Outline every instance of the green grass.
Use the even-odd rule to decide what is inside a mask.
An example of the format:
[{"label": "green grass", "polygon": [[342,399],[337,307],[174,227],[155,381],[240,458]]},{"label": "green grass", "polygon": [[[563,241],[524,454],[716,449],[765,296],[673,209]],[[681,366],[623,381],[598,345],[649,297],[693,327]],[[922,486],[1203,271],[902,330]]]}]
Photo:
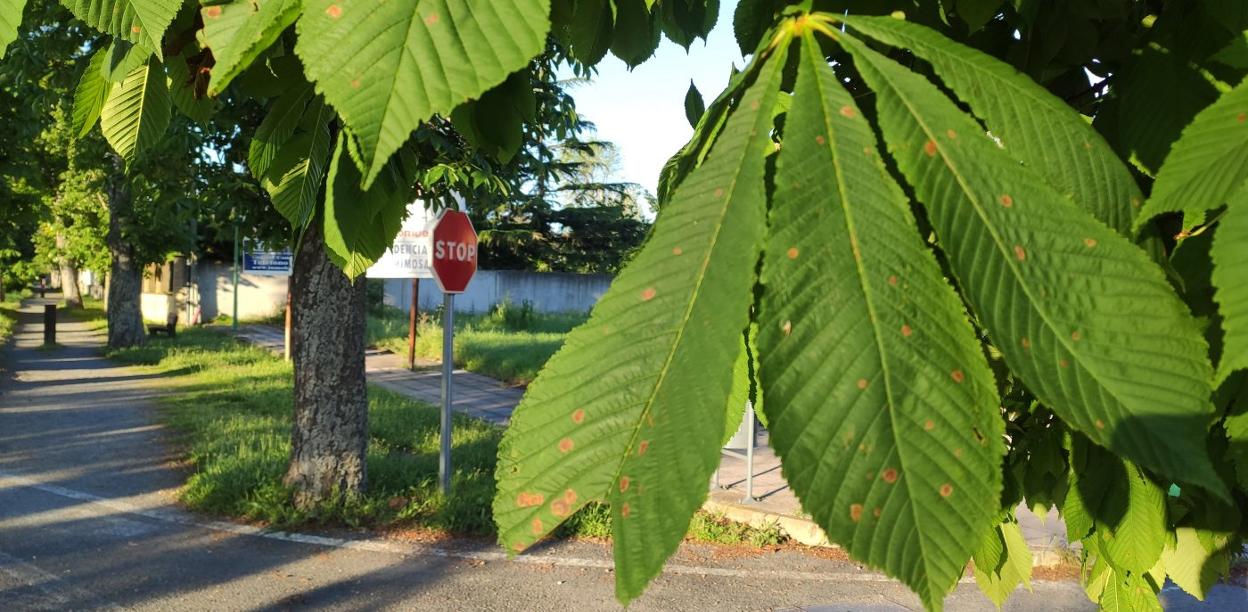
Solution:
[{"label": "green grass", "polygon": [[[492,536],[495,532],[490,506],[496,489],[493,474],[502,428],[457,414],[453,423],[453,459],[452,496],[444,497],[437,489],[438,409],[377,388],[370,388],[369,487],[367,493],[350,502],[303,511],[292,506],[291,493],[281,482],[290,450],[292,371],[288,362],[215,331],[193,327],[173,339],[156,339],[142,347],[111,352],[114,359],[164,373],[161,418],[173,431],[193,472],[181,494],[183,502],[193,510],[253,520],[280,527],[319,525],[420,528],[463,535]],[[690,539],[722,543],[763,545],[784,541],[777,529],[753,529],[707,514],[698,514],[691,525]],[[611,533],[610,514],[603,505],[591,505],[570,519],[555,535],[606,538]]]},{"label": "green grass", "polygon": [[[454,359],[456,366],[501,380],[510,384],[521,385],[530,383],[548,360],[560,348],[567,333],[586,320],[586,314],[580,313],[539,314],[526,305],[516,306],[505,302],[487,315],[457,315]],[[384,311],[370,314],[368,325],[368,343],[404,355],[407,351],[408,315],[388,306]],[[416,352],[420,358],[441,361],[442,333],[440,317],[436,312],[434,316],[422,315],[418,325]]]}]

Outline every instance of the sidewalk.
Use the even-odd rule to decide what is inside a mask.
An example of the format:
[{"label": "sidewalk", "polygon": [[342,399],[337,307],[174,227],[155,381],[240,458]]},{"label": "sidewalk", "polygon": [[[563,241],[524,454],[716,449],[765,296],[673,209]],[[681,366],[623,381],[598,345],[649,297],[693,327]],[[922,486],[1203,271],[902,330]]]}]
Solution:
[{"label": "sidewalk", "polygon": [[[777,524],[795,541],[812,546],[829,546],[825,533],[801,510],[799,502],[783,477],[779,458],[769,446],[767,431],[759,434],[753,465],[753,500],[747,498],[747,465],[744,453],[725,451],[704,509],[721,514],[732,520],[757,526]],[[519,389],[505,386],[494,379],[458,369],[453,374],[456,387],[453,410],[505,426],[524,393]],[[370,349],[366,354],[366,373],[370,382],[413,399],[436,405],[441,402],[441,375],[439,370],[409,371],[400,355]],[[1031,549],[1037,566],[1059,565],[1070,554],[1064,524],[1054,509],[1042,520],[1021,504],[1016,513],[1024,535]],[[284,350],[284,335],[282,329],[264,325],[242,325],[237,333],[238,337],[279,354]]]}]

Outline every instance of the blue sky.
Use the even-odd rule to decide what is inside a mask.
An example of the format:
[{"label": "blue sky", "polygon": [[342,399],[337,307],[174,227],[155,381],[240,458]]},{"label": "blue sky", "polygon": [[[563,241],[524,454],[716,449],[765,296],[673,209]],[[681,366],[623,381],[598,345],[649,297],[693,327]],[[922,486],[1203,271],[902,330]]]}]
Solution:
[{"label": "blue sky", "polygon": [[582,85],[572,91],[579,112],[597,125],[597,137],[615,143],[619,149],[621,160],[620,179],[637,183],[654,193],[662,166],[693,134],[685,117],[683,101],[691,79],[695,83],[708,105],[726,85],[732,65],[742,67],[744,62],[732,32],[732,15],[738,1],[724,0],[719,19],[707,42],[697,40],[687,52],[664,38],[654,57],[630,72],[622,62],[609,54],[600,64],[597,77],[590,83]]}]

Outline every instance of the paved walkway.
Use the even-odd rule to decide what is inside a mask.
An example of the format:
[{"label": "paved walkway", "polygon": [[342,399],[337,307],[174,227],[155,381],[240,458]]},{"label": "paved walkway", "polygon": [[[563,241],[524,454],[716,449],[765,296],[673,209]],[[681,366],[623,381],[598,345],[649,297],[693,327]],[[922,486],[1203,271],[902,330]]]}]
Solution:
[{"label": "paved walkway", "polygon": [[[783,477],[779,458],[768,445],[767,432],[762,430],[753,460],[752,500],[747,494],[749,487],[747,463],[743,452],[725,451],[720,467],[712,483],[707,509],[725,515],[734,520],[761,526],[770,523],[778,523],[794,540],[811,545],[827,544],[826,535],[802,511],[799,502]],[[492,378],[456,369],[454,376],[456,387],[454,410],[502,425],[507,425],[511,413],[521,400],[523,391],[505,386]],[[441,400],[441,370],[410,371],[400,356],[383,351],[370,350],[366,355],[366,372],[370,382],[411,398],[437,405]],[[1023,533],[1032,548],[1038,565],[1055,565],[1061,562],[1068,545],[1064,525],[1055,509],[1043,521],[1021,505],[1017,511]],[[284,351],[284,333],[282,329],[264,325],[242,325],[237,333],[240,337],[278,353]]]},{"label": "paved walkway", "polygon": [[[179,508],[174,499],[186,475],[155,416],[160,379],[143,369],[123,366],[100,357],[101,335],[76,322],[59,325],[61,348],[41,349],[42,329],[35,302],[24,308],[12,346],[0,352],[11,377],[0,381],[0,608],[6,611],[111,609],[132,610],[535,610],[539,609],[616,610],[610,545],[591,542],[554,542],[510,562],[492,541],[448,540],[435,545],[401,538],[368,536],[357,531],[312,534],[279,532],[202,517]],[[918,599],[890,578],[848,564],[797,551],[730,551],[686,543],[631,610],[917,610]],[[1010,605],[1012,610],[1090,609],[1077,582],[1037,582],[1035,593],[1020,592]],[[974,585],[964,581],[945,603],[953,610],[993,610]]]}]

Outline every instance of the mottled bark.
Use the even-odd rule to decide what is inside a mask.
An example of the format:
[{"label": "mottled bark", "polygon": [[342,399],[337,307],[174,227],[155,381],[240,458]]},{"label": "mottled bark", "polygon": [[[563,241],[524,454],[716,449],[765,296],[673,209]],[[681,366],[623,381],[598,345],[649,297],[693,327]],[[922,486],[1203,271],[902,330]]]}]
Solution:
[{"label": "mottled bark", "polygon": [[[61,281],[62,291],[66,308],[82,308],[84,305],[79,286],[79,277],[78,270],[70,258],[61,255],[58,259],[58,264]],[[56,240],[58,250],[64,250],[67,241],[64,235],[58,234]]]},{"label": "mottled bark", "polygon": [[133,204],[126,177],[124,165],[120,157],[110,153],[114,166],[108,185],[109,228],[107,242],[112,260],[108,286],[107,315],[108,327],[108,346],[115,349],[142,345],[146,339],[141,310],[141,292],[142,270],[135,258],[134,246],[124,237],[123,229],[130,220]]},{"label": "mottled bark", "polygon": [[367,413],[368,401],[365,377],[365,336],[367,296],[364,279],[353,283],[328,259],[319,223],[315,221],[305,234],[292,274],[292,348],[294,367],[294,421],[292,429],[292,455],[284,482],[296,490],[296,504],[304,508],[342,496],[360,493],[366,484]]}]

